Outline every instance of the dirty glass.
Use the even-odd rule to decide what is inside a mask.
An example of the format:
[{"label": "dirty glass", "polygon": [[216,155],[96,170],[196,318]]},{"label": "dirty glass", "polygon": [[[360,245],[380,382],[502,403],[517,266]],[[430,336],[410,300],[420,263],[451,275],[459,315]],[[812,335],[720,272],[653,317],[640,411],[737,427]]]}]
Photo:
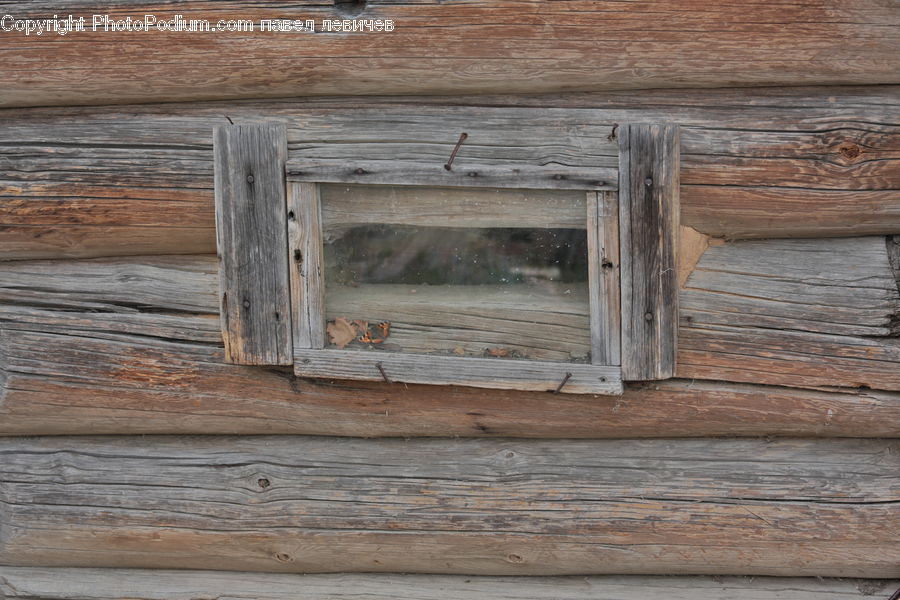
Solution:
[{"label": "dirty glass", "polygon": [[[589,362],[590,340],[588,284],[588,258],[584,193],[562,193],[505,191],[499,195],[486,190],[401,190],[379,186],[322,186],[322,200],[327,347],[422,354],[437,354],[504,359]],[[502,227],[504,220],[519,226]]]}]

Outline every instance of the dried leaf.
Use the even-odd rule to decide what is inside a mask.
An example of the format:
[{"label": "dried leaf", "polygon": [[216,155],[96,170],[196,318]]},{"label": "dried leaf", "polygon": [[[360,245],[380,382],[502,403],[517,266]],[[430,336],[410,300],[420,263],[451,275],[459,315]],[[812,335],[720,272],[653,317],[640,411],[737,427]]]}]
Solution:
[{"label": "dried leaf", "polygon": [[330,337],[330,342],[340,349],[342,349],[356,338],[358,333],[356,322],[352,322],[340,317],[326,325],[326,331]]}]

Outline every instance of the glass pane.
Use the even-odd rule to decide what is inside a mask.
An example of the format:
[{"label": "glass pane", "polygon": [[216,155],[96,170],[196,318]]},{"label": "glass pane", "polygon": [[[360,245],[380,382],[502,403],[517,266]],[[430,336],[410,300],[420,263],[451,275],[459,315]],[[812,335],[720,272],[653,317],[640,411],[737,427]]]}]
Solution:
[{"label": "glass pane", "polygon": [[[333,194],[322,188],[326,297],[327,347],[424,354],[438,354],[505,359],[589,362],[590,342],[585,193],[563,194],[564,213],[550,225],[580,223],[580,227],[496,227],[505,207],[496,200],[510,199],[518,211],[533,212],[534,219],[520,213],[509,220],[518,224],[547,223],[545,212],[561,206],[557,191],[549,208],[542,194],[506,190],[498,199],[490,190],[455,190],[448,196],[445,189],[440,192],[444,216],[438,220],[421,218],[430,193],[423,188],[394,201],[389,210],[374,200],[392,189],[377,190],[374,186],[341,186],[344,200],[348,191],[369,196],[355,206],[378,205],[378,214],[359,214],[350,219],[344,206],[338,223],[329,216],[338,212],[328,203]],[[456,220],[454,211],[464,211],[484,195],[497,214],[480,219],[469,215]],[[451,226],[462,220],[467,227]]]}]

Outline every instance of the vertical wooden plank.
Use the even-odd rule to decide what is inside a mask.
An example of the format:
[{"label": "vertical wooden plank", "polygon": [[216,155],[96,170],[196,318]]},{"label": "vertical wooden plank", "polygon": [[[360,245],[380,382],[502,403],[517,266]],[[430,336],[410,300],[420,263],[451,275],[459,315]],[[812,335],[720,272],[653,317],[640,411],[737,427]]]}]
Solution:
[{"label": "vertical wooden plank", "polygon": [[320,192],[318,184],[293,182],[289,186],[287,219],[288,225],[288,238],[291,266],[290,270],[294,344],[295,349],[320,349],[325,347],[325,326],[322,229],[321,222]]},{"label": "vertical wooden plank", "polygon": [[285,215],[285,183],[284,166],[287,154],[286,126],[277,124],[218,126],[214,132],[214,155],[216,223],[222,330],[225,346],[225,360],[230,363],[258,365],[287,365],[292,363],[292,351]]},{"label": "vertical wooden plank", "polygon": [[587,201],[590,307],[591,321],[591,362],[596,365],[621,365],[620,348],[621,344],[620,325],[619,252],[618,196],[616,192],[587,192]]},{"label": "vertical wooden plank", "polygon": [[619,185],[620,210],[622,329],[622,360],[623,378],[627,380],[663,379],[674,376],[677,327],[677,280],[676,239],[679,221],[679,131],[676,124],[628,124],[619,127],[620,158]]}]

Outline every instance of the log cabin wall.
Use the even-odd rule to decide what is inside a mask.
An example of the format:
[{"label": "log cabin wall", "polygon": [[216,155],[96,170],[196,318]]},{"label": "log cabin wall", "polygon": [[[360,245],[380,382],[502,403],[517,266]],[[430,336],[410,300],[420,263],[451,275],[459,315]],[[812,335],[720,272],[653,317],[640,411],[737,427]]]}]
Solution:
[{"label": "log cabin wall", "polygon": [[[0,33],[5,58],[0,133],[0,593],[11,598],[341,597],[480,598],[873,598],[889,598],[900,586],[900,148],[897,7],[888,2],[732,5],[640,3],[626,9],[610,2],[497,2],[362,3],[365,18],[397,19],[395,35],[314,34],[298,42],[276,35],[91,37],[86,33],[26,38]],[[220,331],[213,181],[213,129],[216,125],[271,122],[287,125],[289,158],[447,160],[462,130],[470,133],[457,161],[600,167],[614,160],[616,126],[661,120],[681,125],[680,306],[675,378],[629,385],[620,397],[299,378],[288,368],[227,365]],[[291,13],[341,19],[356,3],[304,2],[276,14],[253,3],[180,2],[178,11],[258,19]],[[74,0],[54,9],[133,16],[172,8],[130,3],[100,9]],[[24,2],[3,7],[18,17],[42,15],[47,7]]]}]

